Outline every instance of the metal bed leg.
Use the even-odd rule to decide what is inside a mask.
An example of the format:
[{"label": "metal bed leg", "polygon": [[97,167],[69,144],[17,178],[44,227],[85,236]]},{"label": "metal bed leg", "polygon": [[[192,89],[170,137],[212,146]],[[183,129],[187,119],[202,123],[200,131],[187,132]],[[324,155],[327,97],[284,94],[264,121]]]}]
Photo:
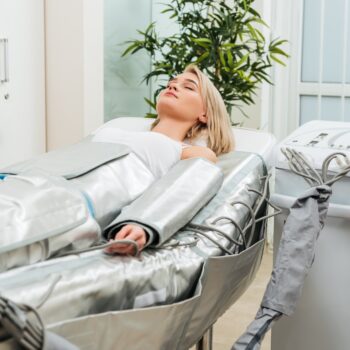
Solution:
[{"label": "metal bed leg", "polygon": [[213,349],[212,345],[213,335],[213,326],[211,326],[203,335],[202,337],[196,345],[196,350],[211,350]]}]

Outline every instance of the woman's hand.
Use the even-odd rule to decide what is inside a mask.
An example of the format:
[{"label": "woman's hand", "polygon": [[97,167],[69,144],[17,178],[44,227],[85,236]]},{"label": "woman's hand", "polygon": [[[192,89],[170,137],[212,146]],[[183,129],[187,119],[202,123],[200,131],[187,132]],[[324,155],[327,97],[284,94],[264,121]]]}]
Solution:
[{"label": "woman's hand", "polygon": [[[117,233],[114,238],[115,241],[126,239],[135,241],[140,252],[143,249],[146,243],[147,239],[146,233],[145,233],[144,229],[137,225],[127,224],[120,229]],[[129,244],[115,244],[105,249],[105,253],[117,253],[123,255],[133,255],[135,251],[134,245]],[[114,240],[111,238],[110,242]]]}]

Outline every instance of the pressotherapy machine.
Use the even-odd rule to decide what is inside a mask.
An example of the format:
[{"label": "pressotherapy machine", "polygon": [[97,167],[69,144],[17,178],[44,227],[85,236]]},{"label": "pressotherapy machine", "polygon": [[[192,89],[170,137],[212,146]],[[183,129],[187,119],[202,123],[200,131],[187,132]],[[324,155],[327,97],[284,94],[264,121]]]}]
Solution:
[{"label": "pressotherapy machine", "polygon": [[[37,311],[47,331],[59,335],[80,349],[188,349],[197,342],[216,320],[245,290],[253,279],[261,260],[265,236],[268,196],[268,174],[262,157],[254,153],[238,151],[220,157],[218,167],[202,159],[191,159],[179,162],[163,177],[156,181],[148,170],[127,147],[115,144],[93,143],[88,138],[77,144],[3,169],[0,184],[0,220],[4,229],[0,236],[0,296],[9,301],[3,308],[3,320],[14,312],[20,319],[16,306],[25,304]],[[101,239],[125,223],[138,223],[153,237],[151,245],[139,255],[132,257],[109,256],[103,253]],[[5,322],[0,333],[0,348],[14,348],[19,343],[26,348],[28,338]],[[34,348],[45,348],[45,332],[34,331],[32,326]],[[134,122],[121,119],[108,124],[119,128]],[[265,144],[264,157],[273,143]],[[28,319],[22,318],[20,323],[25,329]],[[133,167],[138,167],[137,178],[133,174]]]},{"label": "pressotherapy machine", "polygon": [[[350,339],[349,324],[350,310],[349,302],[350,286],[349,270],[350,262],[350,237],[349,233],[350,221],[350,189],[349,172],[332,186],[332,194],[329,205],[327,217],[316,244],[315,259],[309,274],[305,281],[302,294],[294,314],[277,322],[272,331],[272,350],[327,350],[331,349],[344,350],[349,349]],[[323,121],[312,121],[302,126],[295,131],[276,148],[276,182],[275,191],[272,200],[275,204],[283,209],[282,214],[275,217],[274,242],[274,250],[276,254],[285,220],[288,215],[289,208],[299,195],[305,192],[309,186],[305,180],[291,171],[284,156],[279,150],[287,147],[298,152],[302,152],[312,167],[322,174],[322,164],[329,155],[341,152],[344,156],[338,157],[329,164],[328,171],[325,175],[330,178],[350,165],[348,161],[350,157],[350,123]]]}]

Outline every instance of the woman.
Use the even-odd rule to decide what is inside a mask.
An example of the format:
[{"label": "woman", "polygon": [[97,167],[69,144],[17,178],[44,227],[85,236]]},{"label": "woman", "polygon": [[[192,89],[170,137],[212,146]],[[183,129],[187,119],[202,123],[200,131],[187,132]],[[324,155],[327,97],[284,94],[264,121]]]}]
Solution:
[{"label": "woman", "polygon": [[[153,187],[167,181],[168,176],[181,169],[191,163],[204,163],[196,160],[183,163],[177,161],[188,158],[201,157],[215,163],[217,155],[231,150],[233,146],[231,129],[224,104],[218,92],[206,76],[201,73],[195,66],[190,66],[181,74],[169,82],[168,86],[160,95],[157,106],[159,116],[150,131],[138,132],[110,127],[108,123],[95,132],[92,142],[83,141],[60,150],[49,152],[32,159],[15,164],[1,171],[5,179],[0,181],[0,246],[5,253],[0,255],[0,271],[37,262],[72,251],[87,248],[99,241],[102,232],[106,238],[134,240],[142,250],[148,243],[156,246],[170,237],[170,232],[159,232],[152,225],[158,218],[143,218],[149,225],[143,225],[141,212],[134,217],[135,210],[125,219],[128,208],[138,206],[142,201],[142,197],[152,196]],[[131,247],[120,241],[106,252],[125,254],[132,253]],[[206,173],[207,181],[221,181],[214,170],[220,170],[204,161],[213,170]],[[201,137],[207,138],[207,147],[196,146],[190,143]],[[173,220],[182,224],[190,211]],[[181,190],[185,190],[191,179],[181,185]],[[214,195],[213,186],[203,197],[207,194]],[[158,203],[158,197],[151,197],[154,204]],[[179,172],[177,179],[181,182],[182,174]],[[192,186],[187,194],[191,196]]]},{"label": "woman", "polygon": [[[151,132],[159,133],[168,137],[173,142],[175,149],[174,156],[169,162],[169,167],[179,160],[197,157],[201,157],[216,163],[218,155],[232,151],[234,144],[228,115],[224,103],[220,94],[208,77],[201,72],[195,65],[189,65],[184,72],[169,81],[167,87],[160,94],[157,103],[157,109],[158,117],[152,125]],[[127,224],[115,235],[114,240],[126,239],[134,240],[137,244],[140,251],[148,244],[147,236],[143,228],[137,225]],[[131,254],[134,249],[131,245],[111,245],[106,251],[108,253]],[[207,141],[207,147],[190,144],[200,137],[205,137]],[[186,138],[191,143],[183,143]]]}]

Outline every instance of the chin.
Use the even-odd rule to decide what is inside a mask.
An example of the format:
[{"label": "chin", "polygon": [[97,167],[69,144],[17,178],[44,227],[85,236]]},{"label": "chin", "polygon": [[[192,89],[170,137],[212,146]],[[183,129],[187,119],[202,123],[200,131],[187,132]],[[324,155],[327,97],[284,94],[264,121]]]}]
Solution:
[{"label": "chin", "polygon": [[[177,100],[175,99],[164,97],[166,98],[160,98],[157,103],[157,112],[160,119],[162,119],[161,115],[173,117],[171,118],[173,119],[180,120],[184,122],[191,122],[195,123],[197,119],[194,115],[192,118],[193,111],[192,111],[187,107],[183,106],[183,104],[179,104]],[[197,112],[196,115],[198,114]]]},{"label": "chin", "polygon": [[159,115],[175,115],[179,113],[179,107],[177,103],[175,102],[178,102],[170,99],[172,98],[167,98],[169,99],[162,99],[158,100],[157,107],[158,116]]}]

